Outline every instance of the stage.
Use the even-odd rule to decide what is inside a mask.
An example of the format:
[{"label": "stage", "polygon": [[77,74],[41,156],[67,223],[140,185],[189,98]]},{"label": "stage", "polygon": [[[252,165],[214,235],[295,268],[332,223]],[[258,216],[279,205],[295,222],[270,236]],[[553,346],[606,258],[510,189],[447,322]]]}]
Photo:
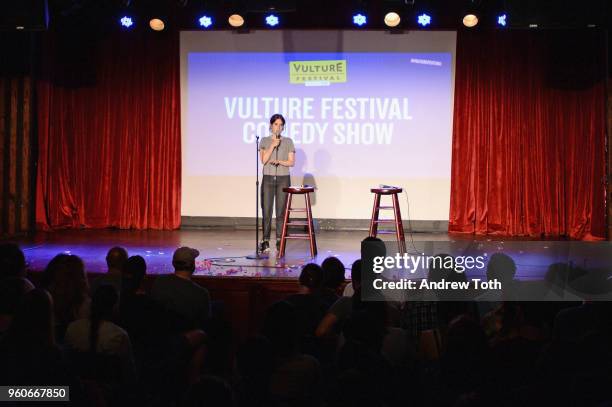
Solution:
[{"label": "stage", "polygon": [[[96,230],[86,230],[64,230],[48,233],[38,233],[32,237],[18,241],[24,251],[28,265],[28,269],[33,272],[40,272],[53,257],[60,253],[75,254],[83,259],[87,273],[103,273],[107,269],[105,259],[108,249],[114,246],[121,246],[127,249],[130,256],[137,255],[144,257],[147,263],[147,274],[154,275],[172,273],[172,255],[175,249],[181,246],[193,247],[201,251],[197,261],[195,276],[202,277],[241,277],[293,279],[298,278],[302,266],[310,262],[321,264],[324,259],[330,256],[337,256],[347,267],[346,277],[350,279],[350,265],[360,257],[360,243],[367,235],[367,231],[317,231],[318,256],[311,259],[307,241],[288,240],[285,258],[279,259],[276,255],[276,250],[272,246],[268,259],[250,260],[245,257],[255,253],[255,232],[251,230],[219,229],[185,229],[170,231],[142,230],[144,231],[108,229]],[[416,233],[413,239],[422,241],[449,240],[447,233]]]},{"label": "stage", "polygon": [[[313,259],[310,255],[307,241],[288,240],[285,258],[277,258],[276,251],[272,248],[268,259],[251,260],[246,257],[255,253],[255,234],[253,230],[216,229],[181,229],[172,231],[103,229],[63,230],[37,234],[17,241],[24,251],[29,271],[33,273],[41,272],[52,258],[59,253],[73,254],[83,258],[87,274],[104,273],[107,269],[105,259],[107,251],[114,246],[125,247],[130,255],[140,255],[146,259],[148,275],[173,273],[172,256],[175,249],[181,246],[193,247],[200,251],[194,276],[198,278],[250,278],[286,280],[292,281],[298,278],[302,266],[310,262],[321,264],[326,257],[337,256],[346,266],[346,278],[350,278],[350,265],[360,257],[360,242],[368,235],[366,230],[342,231],[317,230],[318,255]],[[609,245],[605,242],[582,242],[559,240],[510,239],[492,236],[481,237],[472,235],[440,233],[406,233],[406,241],[409,254],[415,254],[423,244],[434,244],[463,245],[489,256],[495,252],[502,252],[512,257],[517,265],[516,280],[533,280],[542,279],[549,265],[555,262],[566,260],[578,265],[584,265],[580,254],[585,248],[604,249]],[[591,264],[599,257],[590,252]],[[572,257],[571,252],[575,252],[579,255]]]}]

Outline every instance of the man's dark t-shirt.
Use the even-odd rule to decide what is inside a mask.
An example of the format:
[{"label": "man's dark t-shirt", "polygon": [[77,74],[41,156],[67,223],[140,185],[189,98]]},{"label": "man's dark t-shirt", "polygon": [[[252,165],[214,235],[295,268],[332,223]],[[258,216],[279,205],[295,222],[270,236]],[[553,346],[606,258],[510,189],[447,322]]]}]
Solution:
[{"label": "man's dark t-shirt", "polygon": [[151,297],[156,301],[163,305],[166,310],[174,315],[181,320],[180,324],[183,329],[195,329],[202,328],[210,316],[210,296],[208,290],[189,280],[178,277],[174,275],[166,275],[156,278],[151,293]]}]

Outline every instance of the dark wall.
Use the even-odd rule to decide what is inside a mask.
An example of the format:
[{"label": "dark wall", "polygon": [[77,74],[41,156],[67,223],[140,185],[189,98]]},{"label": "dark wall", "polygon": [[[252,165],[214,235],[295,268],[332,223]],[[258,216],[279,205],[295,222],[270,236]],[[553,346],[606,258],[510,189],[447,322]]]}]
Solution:
[{"label": "dark wall", "polygon": [[36,34],[24,32],[22,33],[4,33],[0,38],[0,52],[3,56],[3,62],[0,66],[0,232],[0,238],[22,235],[34,229],[35,190],[36,132],[35,112],[34,51],[36,44]]}]

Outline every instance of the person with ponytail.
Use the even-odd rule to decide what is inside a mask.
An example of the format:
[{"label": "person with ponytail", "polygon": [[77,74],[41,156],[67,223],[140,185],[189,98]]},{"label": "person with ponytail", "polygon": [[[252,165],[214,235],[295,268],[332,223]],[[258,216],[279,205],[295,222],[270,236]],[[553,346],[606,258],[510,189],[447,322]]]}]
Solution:
[{"label": "person with ponytail", "polygon": [[56,344],[54,335],[53,302],[51,297],[47,291],[42,289],[35,289],[24,294],[17,306],[8,331],[0,342],[0,383],[16,385],[70,385],[75,381],[62,354],[61,350]]},{"label": "person with ponytail", "polygon": [[82,353],[98,354],[118,357],[121,367],[121,383],[128,384],[135,382],[135,367],[131,344],[127,332],[112,322],[114,310],[118,300],[118,295],[114,287],[110,285],[103,285],[98,288],[92,298],[90,318],[73,321],[66,330],[65,343],[73,352]]}]

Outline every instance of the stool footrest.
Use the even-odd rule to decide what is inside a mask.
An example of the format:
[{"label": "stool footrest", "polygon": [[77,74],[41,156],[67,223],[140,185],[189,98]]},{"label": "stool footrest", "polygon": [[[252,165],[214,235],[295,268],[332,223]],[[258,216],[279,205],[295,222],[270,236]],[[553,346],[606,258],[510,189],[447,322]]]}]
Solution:
[{"label": "stool footrest", "polygon": [[[406,253],[406,249],[403,224],[398,196],[404,189],[397,187],[381,187],[379,188],[372,188],[371,191],[374,195],[374,203],[371,216],[369,230],[369,236],[374,237],[378,235],[395,235],[398,245],[399,252]],[[389,196],[390,200],[386,205],[381,205],[381,200],[384,195]],[[378,218],[380,214],[383,214],[382,219]],[[381,210],[387,210],[387,212],[381,212]],[[379,231],[379,227],[384,229]]]},{"label": "stool footrest", "polygon": [[[309,186],[293,187],[283,188],[283,191],[287,193],[287,199],[284,208],[285,210],[279,250],[277,256],[279,259],[285,256],[286,245],[288,239],[300,239],[309,241],[310,254],[312,258],[316,257],[317,251],[311,205],[310,193],[314,191],[314,187]],[[294,194],[301,194],[304,198],[305,207],[292,207],[292,199]],[[290,233],[291,227],[295,229]],[[290,218],[294,216],[293,220]]]}]

